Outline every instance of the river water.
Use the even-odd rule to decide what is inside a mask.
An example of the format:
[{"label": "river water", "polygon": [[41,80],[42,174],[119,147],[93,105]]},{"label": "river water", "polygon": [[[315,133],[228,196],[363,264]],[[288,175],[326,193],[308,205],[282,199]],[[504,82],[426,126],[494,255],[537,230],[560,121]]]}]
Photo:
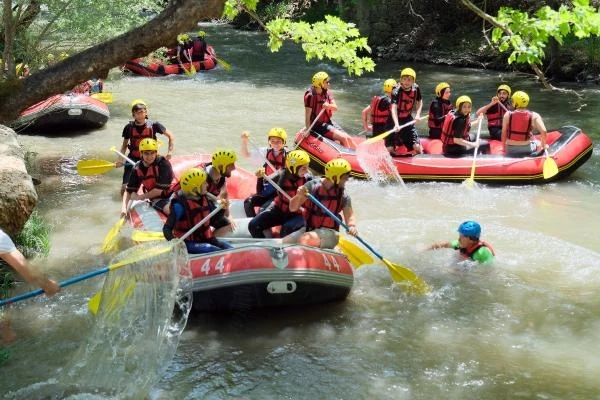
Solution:
[{"label": "river water", "polygon": [[[233,65],[230,72],[219,69],[189,77],[149,78],[112,76],[105,89],[114,93],[110,120],[103,129],[79,135],[21,136],[20,141],[26,148],[39,153],[41,177],[39,210],[52,227],[52,250],[48,259],[35,263],[60,280],[103,266],[108,260],[98,251],[104,237],[119,216],[118,170],[97,177],[79,177],[74,168],[80,158],[115,159],[109,148],[121,144],[120,132],[130,116],[127,104],[136,97],[147,101],[150,117],[163,123],[176,135],[175,153],[208,152],[227,145],[238,149],[241,130],[250,130],[256,142],[262,142],[271,126],[284,126],[290,135],[303,125],[302,94],[315,71],[326,70],[331,76],[338,106],[337,121],[350,132],[361,132],[360,113],[388,77],[398,78],[398,71],[407,65],[415,68],[427,109],[434,86],[441,81],[451,82],[454,99],[463,94],[471,95],[475,109],[486,103],[502,81],[531,94],[531,108],[541,113],[549,129],[569,124],[581,127],[596,141],[593,157],[568,180],[540,186],[484,186],[473,190],[451,183],[411,183],[403,187],[353,181],[349,186],[362,237],[387,259],[411,268],[431,285],[432,293],[423,297],[407,295],[392,284],[386,268],[378,264],[357,269],[355,286],[346,302],[310,309],[254,312],[224,316],[191,315],[172,363],[150,392],[150,399],[364,399],[503,399],[600,399],[600,358],[596,355],[600,333],[600,242],[597,234],[600,221],[599,87],[573,86],[583,97],[546,91],[537,86],[531,76],[493,71],[381,62],[376,72],[359,78],[345,76],[343,68],[322,62],[306,62],[297,47],[288,44],[276,55],[266,50],[264,34],[235,31],[225,26],[207,26],[208,41],[215,45],[218,55]],[[0,365],[0,392],[8,398],[28,398],[27,392],[54,379],[93,328],[85,302],[103,283],[99,278],[68,287],[57,298],[28,300],[13,307],[13,320],[19,339],[10,349],[10,359]],[[431,242],[454,239],[459,222],[473,218],[483,225],[483,238],[494,246],[498,260],[492,269],[454,269],[451,250],[422,251]],[[240,161],[241,166],[254,170],[251,159]]]}]

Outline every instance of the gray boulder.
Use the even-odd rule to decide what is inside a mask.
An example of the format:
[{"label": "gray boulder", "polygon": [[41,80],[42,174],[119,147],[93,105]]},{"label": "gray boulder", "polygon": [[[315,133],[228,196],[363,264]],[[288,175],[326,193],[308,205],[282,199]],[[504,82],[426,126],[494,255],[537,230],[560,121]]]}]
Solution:
[{"label": "gray boulder", "polygon": [[0,227],[9,235],[14,236],[19,233],[35,208],[38,197],[32,179],[28,173],[26,167],[24,160],[24,152],[18,142],[16,133],[11,129],[0,124]]}]

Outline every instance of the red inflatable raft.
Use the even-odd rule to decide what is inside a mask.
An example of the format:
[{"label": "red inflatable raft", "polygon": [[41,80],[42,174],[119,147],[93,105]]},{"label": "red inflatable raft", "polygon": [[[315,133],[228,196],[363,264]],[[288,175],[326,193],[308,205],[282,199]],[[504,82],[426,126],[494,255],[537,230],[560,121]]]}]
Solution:
[{"label": "red inflatable raft", "polygon": [[94,129],[103,126],[107,121],[110,115],[109,109],[106,104],[85,94],[71,94],[65,94],[55,95],[24,110],[17,119],[11,122],[10,125],[14,130],[29,132],[35,131],[52,132],[65,130],[88,129]]},{"label": "red inflatable raft", "polygon": [[[565,126],[553,131],[548,131],[549,156],[556,161],[559,172],[550,179],[544,179],[543,172],[544,154],[530,157],[514,158],[503,156],[500,141],[490,141],[491,154],[478,154],[476,158],[475,180],[479,182],[503,184],[529,184],[546,183],[567,177],[588,160],[592,154],[593,146],[591,139],[579,128],[572,126]],[[425,154],[394,157],[393,162],[400,176],[406,181],[451,181],[460,182],[470,177],[473,160],[472,156],[456,158],[442,156],[442,142],[438,139],[420,138]],[[349,161],[352,167],[352,175],[357,178],[366,179],[368,177],[360,165],[356,152],[326,138],[311,135],[303,139],[299,131],[295,142],[301,141],[300,147],[309,153],[311,158],[311,167],[322,174],[325,164],[331,159],[340,157]],[[365,139],[355,138],[357,142]]]},{"label": "red inflatable raft", "polygon": [[[198,311],[221,311],[244,310],[255,308],[318,304],[342,300],[346,298],[352,288],[354,280],[352,268],[346,256],[336,251],[298,245],[283,245],[272,239],[263,240],[251,239],[243,221],[238,219],[239,225],[235,239],[231,239],[235,248],[206,254],[190,255],[194,297],[193,310]],[[256,176],[238,167],[227,181],[227,186],[232,205],[231,210],[232,214],[243,213],[243,207],[239,203],[256,189]],[[132,206],[131,219],[134,228],[160,232],[166,217],[143,201]],[[174,157],[171,161],[177,177],[187,169],[209,161],[211,155]]]},{"label": "red inflatable raft", "polygon": [[203,61],[198,61],[191,63],[171,63],[157,62],[149,63],[143,60],[145,58],[138,58],[125,62],[124,69],[138,75],[141,75],[151,77],[164,76],[174,74],[183,74],[192,70],[192,66],[198,72],[215,68],[217,64],[216,55],[213,46],[207,46],[207,53]]}]

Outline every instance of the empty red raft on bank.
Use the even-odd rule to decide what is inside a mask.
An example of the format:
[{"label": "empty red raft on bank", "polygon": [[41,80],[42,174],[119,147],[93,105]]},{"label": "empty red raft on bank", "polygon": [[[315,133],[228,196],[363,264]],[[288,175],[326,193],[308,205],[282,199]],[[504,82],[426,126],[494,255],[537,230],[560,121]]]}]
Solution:
[{"label": "empty red raft on bank", "polygon": [[23,111],[18,118],[10,123],[11,128],[19,132],[32,132],[37,131],[45,133],[49,132],[51,133],[64,130],[93,129],[101,127],[106,123],[110,115],[109,109],[105,103],[86,94],[67,93],[63,94],[55,95],[41,102],[37,103]]}]

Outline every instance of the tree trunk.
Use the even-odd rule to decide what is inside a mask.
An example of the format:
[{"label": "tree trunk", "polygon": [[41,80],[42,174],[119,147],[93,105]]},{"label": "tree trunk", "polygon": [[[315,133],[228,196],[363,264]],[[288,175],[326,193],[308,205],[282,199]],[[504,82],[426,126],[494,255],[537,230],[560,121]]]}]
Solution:
[{"label": "tree trunk", "polygon": [[[172,0],[164,11],[144,25],[123,34],[115,38],[80,52],[49,68],[36,72],[26,79],[18,81],[14,79],[7,81],[0,85],[0,123],[13,121],[22,110],[50,96],[70,89],[79,83],[95,76],[105,76],[111,68],[118,66],[133,58],[144,56],[167,43],[172,43],[178,33],[195,27],[198,21],[205,19],[215,19],[221,17],[225,0]],[[10,4],[10,0],[3,1]]]}]

